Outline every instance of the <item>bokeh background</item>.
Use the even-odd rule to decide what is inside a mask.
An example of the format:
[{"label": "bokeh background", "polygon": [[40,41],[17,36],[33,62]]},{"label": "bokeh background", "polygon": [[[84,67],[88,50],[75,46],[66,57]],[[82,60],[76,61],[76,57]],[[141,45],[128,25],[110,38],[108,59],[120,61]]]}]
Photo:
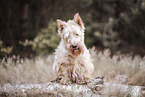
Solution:
[{"label": "bokeh background", "polygon": [[[60,41],[59,35],[58,37],[56,20],[59,19],[66,21],[73,18],[76,13],[79,13],[84,23],[86,28],[85,35],[85,43],[90,50],[90,54],[93,60],[94,70],[93,77],[104,76],[104,81],[109,82],[130,85],[136,85],[145,87],[145,0],[0,0],[0,84],[10,83],[13,84],[38,83],[46,83],[51,81],[55,79],[55,75],[53,71],[54,53],[53,53]],[[123,94],[119,97],[125,97],[129,95],[123,95]]]},{"label": "bokeh background", "polygon": [[73,19],[74,14],[79,13],[82,18],[86,28],[85,37],[85,42],[88,48],[92,48],[94,45],[98,50],[102,50],[105,48],[109,48],[112,52],[112,54],[117,53],[130,53],[139,55],[144,56],[145,54],[145,0],[1,0],[0,3],[0,56],[7,54],[13,55],[14,54],[18,54],[24,57],[29,57],[38,54],[47,54],[52,53],[59,43],[60,39],[57,33],[56,19],[60,19],[64,20]]}]

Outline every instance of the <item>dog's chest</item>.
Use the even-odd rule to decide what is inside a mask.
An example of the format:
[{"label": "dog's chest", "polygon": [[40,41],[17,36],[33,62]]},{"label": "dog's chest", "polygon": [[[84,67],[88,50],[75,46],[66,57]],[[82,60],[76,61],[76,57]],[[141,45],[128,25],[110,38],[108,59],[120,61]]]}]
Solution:
[{"label": "dog's chest", "polygon": [[72,67],[83,67],[84,66],[84,62],[79,58],[77,59],[69,58],[68,61],[69,59],[69,64],[68,65]]}]

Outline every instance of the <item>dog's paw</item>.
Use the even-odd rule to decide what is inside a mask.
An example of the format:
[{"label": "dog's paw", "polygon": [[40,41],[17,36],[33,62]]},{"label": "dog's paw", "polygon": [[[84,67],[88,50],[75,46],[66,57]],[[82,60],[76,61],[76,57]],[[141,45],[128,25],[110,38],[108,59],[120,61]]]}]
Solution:
[{"label": "dog's paw", "polygon": [[64,85],[69,85],[73,83],[69,80],[64,78],[59,81],[59,82]]}]

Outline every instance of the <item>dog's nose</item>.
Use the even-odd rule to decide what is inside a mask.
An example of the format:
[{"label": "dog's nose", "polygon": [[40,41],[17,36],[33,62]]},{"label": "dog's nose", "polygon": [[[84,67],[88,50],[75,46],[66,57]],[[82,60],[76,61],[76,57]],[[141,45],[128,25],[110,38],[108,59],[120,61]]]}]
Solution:
[{"label": "dog's nose", "polygon": [[77,48],[77,44],[75,44],[71,46],[74,48]]}]

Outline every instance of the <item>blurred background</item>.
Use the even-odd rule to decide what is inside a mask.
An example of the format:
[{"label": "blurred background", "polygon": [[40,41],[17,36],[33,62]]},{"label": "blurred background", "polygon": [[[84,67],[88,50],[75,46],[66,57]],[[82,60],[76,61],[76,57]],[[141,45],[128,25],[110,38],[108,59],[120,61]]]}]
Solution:
[{"label": "blurred background", "polygon": [[86,28],[85,35],[85,42],[88,48],[92,48],[94,45],[97,50],[102,50],[108,47],[112,52],[112,54],[121,53],[131,53],[134,55],[138,55],[145,56],[145,0],[1,0],[0,3],[0,55],[1,57],[7,54],[11,55],[18,54],[23,57],[30,57],[39,54],[48,54],[52,53],[59,43],[61,38],[57,34],[57,30],[56,19],[60,19],[65,21],[69,19],[73,19],[73,16],[78,12],[82,18]]},{"label": "blurred background", "polygon": [[16,84],[29,83],[45,83],[54,80],[55,76],[52,69],[54,60],[54,55],[53,53],[60,41],[60,37],[58,36],[56,20],[59,19],[66,21],[70,19],[72,20],[75,14],[79,13],[84,23],[86,28],[85,35],[85,43],[87,48],[91,48],[90,51],[91,56],[94,61],[93,63],[95,68],[94,73],[94,77],[98,76],[103,75],[106,81],[112,81],[129,85],[136,85],[145,86],[145,21],[145,0],[0,0],[0,84],[5,83],[12,83]]}]

